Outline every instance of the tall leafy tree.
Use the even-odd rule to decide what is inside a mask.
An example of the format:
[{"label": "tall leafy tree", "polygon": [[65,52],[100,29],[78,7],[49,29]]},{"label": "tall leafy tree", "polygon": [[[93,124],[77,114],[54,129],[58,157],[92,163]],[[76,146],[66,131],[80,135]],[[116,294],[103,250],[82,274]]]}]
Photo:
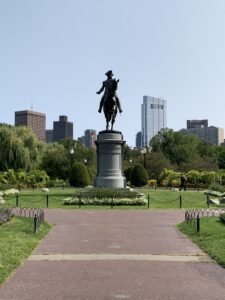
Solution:
[{"label": "tall leafy tree", "polygon": [[185,163],[196,160],[204,154],[202,153],[206,153],[206,146],[201,148],[202,142],[197,136],[193,135],[189,136],[184,134],[180,132],[176,132],[171,129],[163,129],[155,136],[154,136],[150,142],[150,146],[153,148],[153,152],[157,152],[161,151],[165,156],[173,164],[177,164],[178,166]]},{"label": "tall leafy tree", "polygon": [[47,173],[51,178],[57,178],[64,179],[68,178],[70,169],[69,153],[66,152],[68,152],[62,144],[57,143],[53,143],[51,144],[47,144],[44,150],[42,161],[42,167]]},{"label": "tall leafy tree", "polygon": [[[42,147],[42,145],[31,132],[29,129],[22,129],[10,126],[2,125],[0,127],[0,170],[3,171],[10,169],[18,170],[19,169],[31,170],[39,166],[41,157],[40,154]],[[30,143],[25,142],[30,139]],[[35,148],[35,156],[33,153]],[[32,141],[32,146],[30,145]]]}]

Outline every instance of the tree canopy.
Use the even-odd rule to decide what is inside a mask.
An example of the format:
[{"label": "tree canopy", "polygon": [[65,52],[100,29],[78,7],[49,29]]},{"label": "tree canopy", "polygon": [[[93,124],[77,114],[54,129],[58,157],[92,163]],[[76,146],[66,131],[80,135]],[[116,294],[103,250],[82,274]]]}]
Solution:
[{"label": "tree canopy", "polygon": [[16,170],[21,169],[28,170],[32,170],[39,167],[41,160],[42,151],[43,147],[43,143],[39,141],[29,129],[24,127],[15,127],[4,125],[0,125],[0,171],[7,171],[8,169],[12,169]]}]

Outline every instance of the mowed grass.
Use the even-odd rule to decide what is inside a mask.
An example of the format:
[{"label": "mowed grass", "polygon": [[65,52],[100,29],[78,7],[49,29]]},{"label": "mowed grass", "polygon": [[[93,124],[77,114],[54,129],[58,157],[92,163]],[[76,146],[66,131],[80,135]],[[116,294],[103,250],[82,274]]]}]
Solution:
[{"label": "mowed grass", "polygon": [[218,263],[225,268],[225,225],[219,221],[219,217],[204,217],[200,219],[200,231],[198,234],[193,226],[188,225],[188,222],[183,222],[177,225],[178,229],[185,234],[204,251],[212,258]]},{"label": "mowed grass", "polygon": [[41,239],[47,234],[51,226],[45,222],[42,223],[39,230],[36,234],[34,232],[33,219],[26,218],[22,217],[13,217],[10,222],[4,224],[0,226],[0,284],[4,282],[16,268],[27,258],[38,244]]},{"label": "mowed grass", "polygon": [[[180,209],[180,195],[181,197],[181,204],[182,208],[186,209],[191,208],[207,208],[207,200],[206,196],[203,192],[191,191],[182,192],[177,191],[163,190],[158,189],[156,190],[146,188],[138,189],[137,190],[145,194],[146,200],[150,194],[150,208],[159,209]],[[53,188],[47,193],[43,192],[39,189],[32,191],[31,189],[27,190],[22,190],[19,195],[19,207],[24,207],[47,208],[47,194],[48,196],[48,207],[51,208],[76,209],[80,209],[78,205],[63,205],[63,199],[73,196],[75,192],[75,188]],[[9,196],[5,197],[6,203],[0,207],[16,207],[16,196],[15,195]],[[147,209],[147,203],[146,206],[114,206],[114,209]],[[83,206],[83,204],[80,208],[112,209],[110,205],[98,206]]]},{"label": "mowed grass", "polygon": [[[145,194],[146,198],[147,198],[149,194],[150,200],[150,208],[165,209],[179,209],[180,207],[180,200],[181,202],[181,208],[207,208],[207,199],[206,195],[202,192],[192,191],[183,191],[161,190],[159,189],[155,190],[151,189],[147,189],[143,188],[145,189],[140,189],[139,191]],[[180,199],[181,196],[181,201]]]},{"label": "mowed grass", "polygon": [[[52,188],[51,190],[50,188],[48,193],[40,191],[42,190],[40,189],[35,189],[33,192],[31,189],[23,190],[19,193],[18,204],[19,207],[27,207],[42,208],[46,208],[47,206],[47,195],[48,197],[48,204],[49,208],[66,208],[66,207],[63,203],[63,199],[68,197],[72,197],[74,195],[75,189],[73,188],[64,188],[66,189],[58,188]],[[16,205],[16,197],[15,195],[11,195],[4,198],[6,202],[3,207],[15,207]]]}]

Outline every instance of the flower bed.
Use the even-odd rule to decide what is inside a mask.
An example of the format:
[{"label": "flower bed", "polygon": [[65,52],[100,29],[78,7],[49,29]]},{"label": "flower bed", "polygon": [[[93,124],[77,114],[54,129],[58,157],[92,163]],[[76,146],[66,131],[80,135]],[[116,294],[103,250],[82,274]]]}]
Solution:
[{"label": "flower bed", "polygon": [[143,206],[147,204],[147,200],[143,198],[131,198],[133,199],[127,198],[104,198],[100,199],[96,198],[85,198],[76,197],[72,198],[66,198],[62,201],[64,201],[64,205],[100,205],[98,206],[107,205],[113,205],[111,204],[118,206]]}]

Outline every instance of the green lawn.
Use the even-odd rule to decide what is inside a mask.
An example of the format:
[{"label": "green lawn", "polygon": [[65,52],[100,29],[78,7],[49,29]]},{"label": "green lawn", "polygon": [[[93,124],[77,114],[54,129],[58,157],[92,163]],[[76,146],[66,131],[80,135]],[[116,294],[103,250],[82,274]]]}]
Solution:
[{"label": "green lawn", "polygon": [[138,190],[143,193],[148,197],[149,194],[150,198],[150,208],[169,209],[179,209],[180,207],[180,195],[181,197],[181,204],[182,208],[206,208],[207,204],[206,199],[207,201],[206,195],[201,192],[193,191],[185,191],[187,192],[181,191],[182,192],[177,191],[163,190],[143,189]]},{"label": "green lawn", "polygon": [[[180,209],[180,195],[182,198],[182,208],[207,208],[206,199],[206,195],[201,192],[194,191],[178,192],[180,191],[161,190],[159,189],[155,190],[145,188],[137,190],[145,194],[146,198],[150,195],[150,208],[167,209]],[[47,193],[43,192],[39,189],[38,189],[33,192],[30,188],[30,190],[22,190],[19,196],[19,207],[26,207],[45,208],[47,203]],[[62,199],[73,196],[75,189],[73,188],[51,188],[48,194],[49,200],[49,208],[59,208],[70,209],[79,208],[78,206],[64,205]],[[1,207],[14,207],[16,204],[16,196],[7,196],[5,205],[1,205]],[[109,206],[82,206],[82,208],[96,208],[100,209],[102,208],[106,209],[111,207]],[[128,208],[136,209],[142,209],[147,207],[136,206]],[[128,209],[127,205],[124,207],[118,206],[114,208],[122,209],[124,208]]]},{"label": "green lawn", "polygon": [[225,267],[225,225],[219,221],[219,217],[204,217],[200,219],[200,232],[196,233],[195,229],[186,222],[183,222],[177,225],[178,229],[185,234],[204,251],[209,254],[210,257],[217,261],[221,266]]},{"label": "green lawn", "polygon": [[36,235],[34,232],[33,219],[26,218],[20,217],[14,217],[11,221],[0,226],[0,284],[5,281],[5,279],[9,277],[13,270],[14,270],[30,255],[33,250],[38,244],[41,239],[47,234],[51,226],[44,222],[42,223]]},{"label": "green lawn", "polygon": [[[49,202],[49,208],[66,208],[65,204],[64,206],[62,200],[67,197],[69,197],[73,195],[75,190],[74,188],[64,188],[66,189],[58,188],[52,188],[48,193],[44,192],[43,192],[39,189],[37,189],[33,191],[31,189],[27,190],[22,190],[19,194],[19,207],[29,207],[42,208],[46,208],[47,202],[47,196],[48,194]],[[11,196],[12,195],[5,197],[6,202],[3,207],[12,207],[16,206],[16,197],[15,195]]]}]

